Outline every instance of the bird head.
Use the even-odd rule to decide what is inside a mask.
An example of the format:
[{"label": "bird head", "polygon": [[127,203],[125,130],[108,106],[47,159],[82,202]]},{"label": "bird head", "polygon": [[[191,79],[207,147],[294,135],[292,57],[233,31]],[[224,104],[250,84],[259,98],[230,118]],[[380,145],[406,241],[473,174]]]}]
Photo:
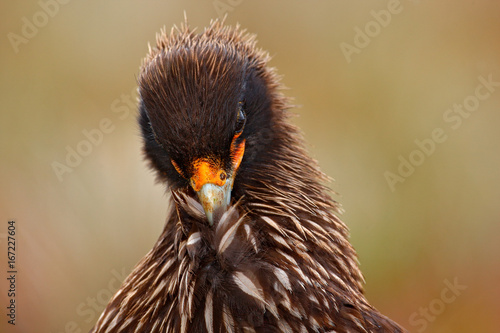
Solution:
[{"label": "bird head", "polygon": [[272,98],[274,86],[270,84],[273,74],[266,67],[268,55],[254,46],[254,38],[236,29],[221,29],[221,23],[215,22],[201,34],[195,34],[186,27],[175,33],[158,35],[156,47],[152,48],[143,63],[139,77],[140,111],[139,119],[145,144],[145,154],[158,174],[160,179],[167,182],[173,190],[182,190],[195,195],[203,206],[208,222],[211,226],[230,204],[233,188],[239,186],[238,175],[251,166],[270,141],[274,128],[273,124],[275,116],[272,111]]}]

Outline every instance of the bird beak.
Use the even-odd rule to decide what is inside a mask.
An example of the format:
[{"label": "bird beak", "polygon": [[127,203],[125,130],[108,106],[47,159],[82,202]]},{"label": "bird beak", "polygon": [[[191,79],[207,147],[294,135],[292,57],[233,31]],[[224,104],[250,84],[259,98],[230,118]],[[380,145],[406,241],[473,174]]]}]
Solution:
[{"label": "bird beak", "polygon": [[223,213],[227,210],[231,200],[231,193],[235,176],[243,157],[245,146],[245,140],[242,140],[239,144],[235,144],[239,134],[234,137],[231,147],[232,169],[229,174],[219,166],[212,160],[203,158],[195,160],[193,164],[194,173],[190,180],[192,187],[196,192],[205,212],[208,221],[211,226],[220,219]]},{"label": "bird beak", "polygon": [[191,185],[196,192],[205,212],[207,218],[210,225],[213,225],[215,221],[217,221],[227,209],[230,203],[231,197],[231,193],[233,182],[233,177],[228,175],[223,169],[215,165],[213,161],[205,159],[198,159],[193,164],[194,172],[191,178]]},{"label": "bird beak", "polygon": [[211,226],[214,224],[214,221],[218,221],[222,215],[228,208],[231,198],[232,183],[232,179],[227,179],[224,185],[220,186],[210,183],[205,183],[197,193],[199,200],[202,205],[206,215],[208,221]]}]

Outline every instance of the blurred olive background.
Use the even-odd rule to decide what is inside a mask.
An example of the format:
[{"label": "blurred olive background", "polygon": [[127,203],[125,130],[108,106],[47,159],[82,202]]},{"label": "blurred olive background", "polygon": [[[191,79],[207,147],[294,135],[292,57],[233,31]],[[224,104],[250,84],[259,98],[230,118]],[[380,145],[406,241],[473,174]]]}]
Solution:
[{"label": "blurred olive background", "polygon": [[[0,167],[1,317],[0,332],[86,332],[92,327],[111,294],[160,235],[168,208],[164,186],[156,184],[142,157],[140,137],[136,121],[136,78],[142,58],[161,27],[182,23],[185,10],[191,25],[200,29],[226,11],[228,24],[238,23],[258,36],[259,46],[269,51],[288,89],[285,94],[295,97],[295,123],[302,128],[311,154],[319,161],[323,171],[336,180],[331,185],[345,210],[343,218],[348,225],[367,281],[366,296],[379,310],[414,332],[500,332],[500,240],[500,144],[500,86],[491,87],[492,93],[454,129],[443,118],[448,109],[474,95],[480,76],[500,83],[500,1],[402,1],[385,28],[376,22],[371,11],[387,10],[389,1],[228,1],[67,1],[45,0],[1,3],[1,154]],[[6,235],[8,219],[17,220],[17,326],[6,325]],[[401,157],[418,159],[416,140],[429,139],[436,128],[442,128],[447,138],[402,181],[395,184],[392,192],[385,175],[387,171],[397,175]],[[364,31],[366,24],[372,36],[356,42],[369,44],[347,58],[341,50],[342,42],[355,46],[356,27]],[[450,293],[446,281],[468,287]],[[61,169],[69,155],[71,167]],[[71,151],[79,151],[87,156],[75,157]]]}]

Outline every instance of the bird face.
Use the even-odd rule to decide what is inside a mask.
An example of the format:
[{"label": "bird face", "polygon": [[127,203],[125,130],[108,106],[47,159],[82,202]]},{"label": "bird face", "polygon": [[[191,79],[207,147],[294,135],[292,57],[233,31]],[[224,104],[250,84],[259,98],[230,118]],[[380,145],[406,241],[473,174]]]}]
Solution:
[{"label": "bird face", "polygon": [[247,153],[259,146],[257,132],[270,127],[271,119],[268,95],[264,80],[259,74],[258,64],[236,45],[226,44],[222,46],[216,41],[207,40],[191,42],[187,44],[179,42],[157,51],[155,55],[147,59],[139,77],[140,105],[140,123],[145,142],[145,152],[153,167],[159,171],[160,179],[167,181],[173,189],[182,189],[188,192],[195,192],[205,211],[208,222],[212,225],[227,209],[231,200],[231,194],[238,173]]},{"label": "bird face", "polygon": [[245,113],[242,108],[242,102],[239,102],[239,107],[236,122],[236,129],[230,145],[229,155],[230,157],[229,168],[226,168],[222,160],[213,153],[209,153],[204,157],[200,157],[192,159],[188,163],[188,169],[192,171],[189,173],[180,167],[174,159],[171,160],[172,164],[178,173],[185,178],[189,178],[189,183],[192,188],[197,194],[206,214],[208,222],[213,226],[214,217],[220,217],[230,204],[231,194],[235,176],[243,157],[245,149],[245,139],[240,139],[246,120]]}]

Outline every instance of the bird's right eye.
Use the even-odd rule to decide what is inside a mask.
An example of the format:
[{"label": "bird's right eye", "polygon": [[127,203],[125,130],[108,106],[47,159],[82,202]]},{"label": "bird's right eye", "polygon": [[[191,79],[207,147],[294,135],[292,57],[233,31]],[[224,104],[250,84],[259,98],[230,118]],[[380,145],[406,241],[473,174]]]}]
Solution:
[{"label": "bird's right eye", "polygon": [[236,134],[240,134],[243,130],[246,122],[246,115],[243,109],[243,102],[239,102],[239,106],[238,110],[236,126],[235,131]]}]

